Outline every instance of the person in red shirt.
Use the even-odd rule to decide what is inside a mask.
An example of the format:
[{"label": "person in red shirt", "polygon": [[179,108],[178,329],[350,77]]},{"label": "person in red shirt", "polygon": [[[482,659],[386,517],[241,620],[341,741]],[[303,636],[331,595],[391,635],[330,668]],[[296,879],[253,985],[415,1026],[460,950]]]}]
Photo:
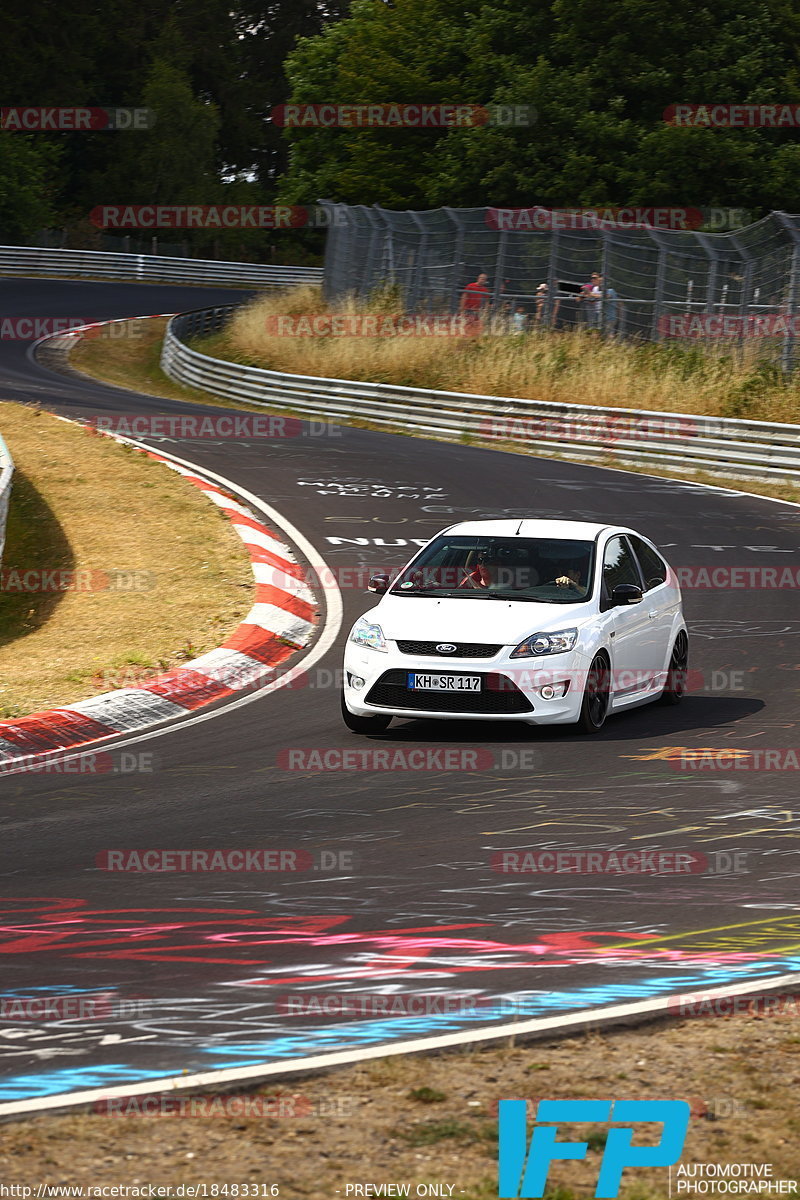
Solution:
[{"label": "person in red shirt", "polygon": [[482,314],[488,306],[491,296],[488,285],[488,276],[484,273],[479,273],[478,278],[463,289],[458,312],[465,314],[466,323],[473,328],[479,325]]},{"label": "person in red shirt", "polygon": [[481,589],[489,588],[497,582],[501,565],[501,559],[495,548],[490,548],[479,551],[475,565],[467,571],[459,586],[464,588]]}]

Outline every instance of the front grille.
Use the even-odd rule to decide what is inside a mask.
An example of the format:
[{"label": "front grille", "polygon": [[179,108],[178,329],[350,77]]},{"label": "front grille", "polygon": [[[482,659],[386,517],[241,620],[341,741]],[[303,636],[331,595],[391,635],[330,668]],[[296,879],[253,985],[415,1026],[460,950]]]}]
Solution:
[{"label": "front grille", "polygon": [[444,653],[436,649],[437,645],[447,641],[441,638],[439,642],[429,641],[398,641],[397,645],[401,653],[421,656],[476,659],[489,659],[495,657],[502,648],[502,645],[483,643],[449,643],[455,645],[455,650],[449,653]]},{"label": "front grille", "polygon": [[[410,709],[433,712],[468,713],[491,715],[506,715],[532,711],[532,706],[526,697],[509,678],[493,673],[483,676],[484,688],[479,692],[438,692],[407,689],[408,672],[402,669],[394,669],[384,673],[371,689],[366,698],[368,703],[380,707]],[[466,675],[468,672],[451,672],[455,675]]]}]

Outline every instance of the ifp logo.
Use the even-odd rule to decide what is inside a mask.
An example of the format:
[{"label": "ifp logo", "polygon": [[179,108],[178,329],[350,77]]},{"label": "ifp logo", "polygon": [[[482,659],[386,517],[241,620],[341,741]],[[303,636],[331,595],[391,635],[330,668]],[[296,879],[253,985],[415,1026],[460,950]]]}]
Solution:
[{"label": "ifp logo", "polygon": [[[500,1100],[499,1105],[499,1171],[498,1194],[501,1200],[543,1197],[552,1161],[585,1159],[588,1142],[556,1141],[560,1123],[615,1123],[608,1133],[595,1193],[596,1198],[612,1198],[618,1195],[624,1169],[628,1167],[661,1167],[673,1165],[680,1158],[688,1128],[690,1104],[679,1100],[543,1100],[539,1102],[532,1137],[528,1148],[526,1124],[526,1102],[522,1100]],[[633,1146],[634,1124],[662,1123],[664,1129],[657,1145]]]}]

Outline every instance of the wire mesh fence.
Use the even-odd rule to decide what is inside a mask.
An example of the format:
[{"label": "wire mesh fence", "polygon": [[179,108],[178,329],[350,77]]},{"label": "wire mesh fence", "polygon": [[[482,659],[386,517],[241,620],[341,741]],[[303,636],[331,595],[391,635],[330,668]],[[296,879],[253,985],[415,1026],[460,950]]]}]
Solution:
[{"label": "wire mesh fence", "polygon": [[729,346],[753,345],[778,360],[786,371],[795,366],[795,342],[800,329],[800,216],[776,212],[744,228],[718,234],[642,222],[606,220],[587,212],[556,212],[546,209],[447,208],[418,212],[320,202],[329,212],[325,267],[325,294],[332,303],[351,295],[363,301],[386,287],[393,288],[406,312],[457,312],[507,330],[588,328],[605,337],[658,341],[711,342]]}]

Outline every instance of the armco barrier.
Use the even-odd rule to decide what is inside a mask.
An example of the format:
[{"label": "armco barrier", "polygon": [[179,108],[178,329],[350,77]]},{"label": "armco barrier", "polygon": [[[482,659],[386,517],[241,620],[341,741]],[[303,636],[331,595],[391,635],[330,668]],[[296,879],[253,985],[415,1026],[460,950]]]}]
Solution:
[{"label": "armco barrier", "polygon": [[2,561],[9,502],[11,491],[14,466],[9,452],[1,436],[0,438],[0,561]]},{"label": "armco barrier", "polygon": [[322,284],[322,268],[271,265],[105,252],[50,249],[34,247],[0,246],[0,274],[59,276],[79,276],[159,282],[232,286],[290,287],[300,284]]},{"label": "armco barrier", "polygon": [[800,425],[549,402],[441,391],[281,373],[211,358],[187,346],[183,339],[219,330],[233,310],[231,305],[178,315],[169,322],[163,346],[161,367],[172,380],[227,397],[310,416],[362,420],[379,425],[458,439],[470,437],[483,442],[524,444],[551,453],[591,459],[609,459],[737,477],[800,480]]}]

